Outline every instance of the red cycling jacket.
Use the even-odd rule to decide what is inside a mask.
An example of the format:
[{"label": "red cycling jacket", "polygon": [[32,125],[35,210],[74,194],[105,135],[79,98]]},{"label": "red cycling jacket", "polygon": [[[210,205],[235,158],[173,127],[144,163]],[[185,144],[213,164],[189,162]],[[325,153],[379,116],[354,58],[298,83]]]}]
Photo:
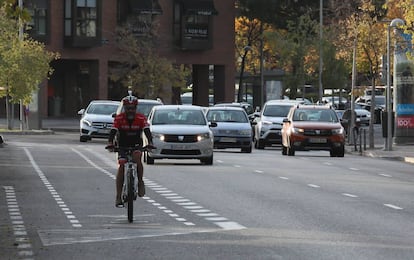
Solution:
[{"label": "red cycling jacket", "polygon": [[131,147],[137,145],[137,144],[142,145],[142,133],[143,129],[149,127],[147,119],[144,115],[137,113],[133,121],[131,122],[128,120],[125,113],[121,113],[115,117],[113,127],[118,130],[118,145],[122,147],[123,146]]}]

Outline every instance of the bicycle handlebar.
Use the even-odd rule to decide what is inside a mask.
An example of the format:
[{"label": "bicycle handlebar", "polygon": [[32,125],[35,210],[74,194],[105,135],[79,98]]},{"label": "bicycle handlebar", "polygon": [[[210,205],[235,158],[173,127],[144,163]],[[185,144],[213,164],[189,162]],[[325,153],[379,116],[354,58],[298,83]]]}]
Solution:
[{"label": "bicycle handlebar", "polygon": [[131,151],[141,151],[141,152],[145,151],[149,151],[153,149],[156,149],[156,147],[152,145],[141,146],[127,147],[117,147],[109,145],[107,145],[104,149],[111,150],[114,152],[119,152],[120,150]]}]

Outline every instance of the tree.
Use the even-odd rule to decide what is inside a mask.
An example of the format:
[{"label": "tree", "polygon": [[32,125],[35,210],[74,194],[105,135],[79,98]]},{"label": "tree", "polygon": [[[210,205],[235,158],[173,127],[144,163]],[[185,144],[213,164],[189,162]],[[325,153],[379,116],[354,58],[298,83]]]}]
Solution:
[{"label": "tree", "polygon": [[278,54],[282,67],[286,71],[285,84],[285,88],[289,90],[288,96],[295,99],[298,91],[298,87],[303,86],[310,80],[309,67],[307,70],[308,61],[311,59],[309,55],[315,54],[317,43],[315,40],[315,35],[317,35],[317,25],[316,21],[312,20],[309,15],[304,15],[297,18],[297,21],[292,21],[288,22],[288,30],[278,30],[266,35],[274,52]]},{"label": "tree", "polygon": [[53,72],[50,63],[53,59],[57,59],[59,55],[46,50],[44,44],[38,42],[31,39],[25,34],[19,34],[19,22],[13,17],[13,13],[10,13],[10,1],[4,1],[5,4],[0,7],[0,84],[4,88],[0,93],[0,97],[6,97],[6,110],[8,122],[8,128],[11,128],[10,119],[9,107],[8,103],[19,103],[20,101],[25,105],[30,104],[33,92],[38,89],[38,85]]},{"label": "tree", "polygon": [[[120,82],[125,87],[131,87],[135,95],[144,98],[155,98],[164,95],[164,86],[171,85],[173,93],[177,92],[176,89],[185,86],[186,80],[190,72],[185,66],[174,65],[171,61],[160,56],[157,51],[156,41],[157,39],[157,27],[155,23],[148,24],[146,25],[149,29],[138,35],[134,31],[134,27],[130,24],[126,23],[125,25],[117,29],[117,43],[120,53],[120,59],[119,68],[109,76],[112,80]],[[177,103],[173,99],[172,103]]]}]

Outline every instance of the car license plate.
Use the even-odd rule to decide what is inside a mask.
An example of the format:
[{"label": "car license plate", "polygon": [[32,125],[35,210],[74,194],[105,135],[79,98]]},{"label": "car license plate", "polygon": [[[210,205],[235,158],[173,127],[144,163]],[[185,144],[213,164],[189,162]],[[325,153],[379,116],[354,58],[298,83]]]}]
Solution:
[{"label": "car license plate", "polygon": [[172,150],[186,150],[186,146],[182,145],[173,145],[171,146]]},{"label": "car license plate", "polygon": [[101,129],[97,131],[100,133],[103,134],[109,134],[110,130],[111,129]]},{"label": "car license plate", "polygon": [[310,138],[309,141],[311,143],[320,143],[318,144],[322,143],[326,143],[327,141],[327,139],[325,138]]},{"label": "car license plate", "polygon": [[221,142],[234,143],[236,142],[236,138],[232,138],[224,137],[220,139]]}]

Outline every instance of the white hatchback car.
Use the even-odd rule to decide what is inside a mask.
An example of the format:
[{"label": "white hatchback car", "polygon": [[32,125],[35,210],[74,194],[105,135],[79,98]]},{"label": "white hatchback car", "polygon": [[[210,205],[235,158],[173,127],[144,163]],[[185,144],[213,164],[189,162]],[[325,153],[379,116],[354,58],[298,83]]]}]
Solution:
[{"label": "white hatchback car", "polygon": [[110,130],[113,124],[113,115],[117,110],[118,106],[120,105],[120,101],[100,100],[92,100],[86,109],[82,109],[78,111],[78,114],[81,115],[80,124],[80,142],[85,142],[94,138],[108,138]]},{"label": "white hatchback car", "polygon": [[[153,139],[153,144],[156,148],[151,151],[146,153],[144,160],[148,164],[153,164],[155,159],[198,159],[203,163],[209,165],[213,165],[213,134],[210,128],[216,126],[216,123],[209,123],[206,118],[203,108],[199,106],[189,105],[163,105],[163,106],[154,106],[148,118]],[[149,143],[144,137],[144,144]]]}]

